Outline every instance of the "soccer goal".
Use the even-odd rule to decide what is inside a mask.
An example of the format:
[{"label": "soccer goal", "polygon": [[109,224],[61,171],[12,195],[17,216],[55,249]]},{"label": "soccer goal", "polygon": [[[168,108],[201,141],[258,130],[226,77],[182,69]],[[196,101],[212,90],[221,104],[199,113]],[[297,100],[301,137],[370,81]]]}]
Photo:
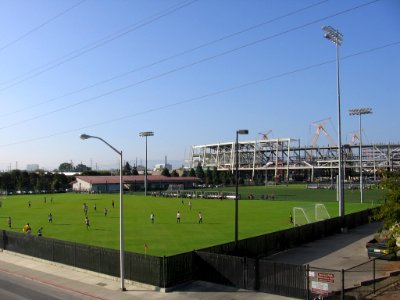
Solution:
[{"label": "soccer goal", "polygon": [[293,209],[293,225],[296,226],[302,225],[327,219],[331,218],[324,204],[308,204],[310,205],[306,205],[295,207]]},{"label": "soccer goal", "polygon": [[184,185],[182,184],[169,184],[168,189],[163,193],[166,195],[170,197],[180,197],[181,195],[181,193],[184,189]]},{"label": "soccer goal", "polygon": [[167,191],[168,192],[178,192],[183,190],[184,188],[183,184],[169,184]]}]

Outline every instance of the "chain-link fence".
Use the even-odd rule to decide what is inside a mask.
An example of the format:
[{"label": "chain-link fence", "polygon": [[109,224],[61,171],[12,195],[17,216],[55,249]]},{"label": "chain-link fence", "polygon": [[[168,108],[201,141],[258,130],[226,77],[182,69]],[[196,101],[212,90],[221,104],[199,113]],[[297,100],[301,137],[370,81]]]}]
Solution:
[{"label": "chain-link fence", "polygon": [[400,262],[396,260],[395,251],[391,253],[373,258],[356,266],[346,269],[327,269],[308,266],[308,280],[309,294],[308,299],[363,299],[367,296],[373,294],[385,285],[384,280],[392,274],[400,272]]}]

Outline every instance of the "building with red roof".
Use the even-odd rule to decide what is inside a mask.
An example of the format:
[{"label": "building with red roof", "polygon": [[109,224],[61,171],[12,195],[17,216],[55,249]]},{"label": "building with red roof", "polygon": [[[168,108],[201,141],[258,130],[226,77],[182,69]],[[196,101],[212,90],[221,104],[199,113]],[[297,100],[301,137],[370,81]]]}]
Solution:
[{"label": "building with red roof", "polygon": [[[76,176],[76,180],[72,184],[73,191],[78,192],[92,192],[96,193],[107,192],[119,192],[120,186],[120,180],[119,176]],[[161,175],[147,175],[147,186],[148,190],[167,190],[170,184],[178,185],[182,185],[184,189],[189,189],[200,183],[200,179],[196,177],[169,177]],[[144,190],[145,175],[127,175],[122,178],[124,190],[137,191]]]}]

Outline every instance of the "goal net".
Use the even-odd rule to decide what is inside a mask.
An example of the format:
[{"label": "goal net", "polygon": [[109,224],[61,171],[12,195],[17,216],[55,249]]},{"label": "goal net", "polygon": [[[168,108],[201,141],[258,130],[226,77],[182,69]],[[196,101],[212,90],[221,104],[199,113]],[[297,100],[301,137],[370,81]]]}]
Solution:
[{"label": "goal net", "polygon": [[184,188],[183,184],[169,184],[168,189],[165,191],[170,192],[178,192],[183,190]]},{"label": "goal net", "polygon": [[293,209],[293,225],[296,226],[302,225],[327,219],[331,218],[324,204],[308,204],[310,205],[306,205],[295,207]]}]

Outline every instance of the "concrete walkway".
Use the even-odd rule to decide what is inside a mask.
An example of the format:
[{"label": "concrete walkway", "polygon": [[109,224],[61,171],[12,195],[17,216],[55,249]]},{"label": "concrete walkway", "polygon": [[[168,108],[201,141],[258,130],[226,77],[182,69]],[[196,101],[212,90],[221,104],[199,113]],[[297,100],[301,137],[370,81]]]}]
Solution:
[{"label": "concrete walkway", "polygon": [[19,277],[25,280],[30,280],[75,294],[83,299],[119,300],[132,299],[165,299],[169,300],[198,299],[206,299],[217,300],[221,299],[250,300],[288,300],[294,298],[291,298],[245,290],[197,281],[182,285],[170,292],[165,292],[156,287],[148,285],[132,282],[125,282],[126,292],[120,292],[120,283],[117,278],[76,268],[39,259],[7,251],[4,251],[0,253],[0,272],[4,272],[15,276],[17,281]]},{"label": "concrete walkway", "polygon": [[[344,281],[345,289],[356,287],[373,279],[373,262],[368,259],[366,243],[374,237],[374,235],[381,226],[381,223],[371,223],[366,225],[360,226],[347,232],[328,237],[267,257],[268,260],[283,262],[293,264],[308,264],[310,267],[310,282],[318,282],[317,277],[327,276],[331,277],[321,282],[328,283],[329,291],[340,291],[342,278],[341,269],[345,270],[345,277]],[[376,278],[383,278],[389,276],[392,272],[400,271],[400,261],[388,261],[379,259],[375,261]]]}]

